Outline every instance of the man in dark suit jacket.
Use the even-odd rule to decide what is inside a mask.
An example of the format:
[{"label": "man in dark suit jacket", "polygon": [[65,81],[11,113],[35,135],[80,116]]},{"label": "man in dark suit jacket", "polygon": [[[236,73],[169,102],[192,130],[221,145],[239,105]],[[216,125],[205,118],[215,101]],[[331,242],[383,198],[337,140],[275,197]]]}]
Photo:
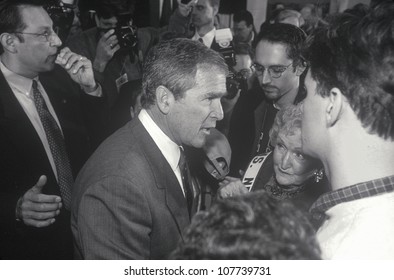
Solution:
[{"label": "man in dark suit jacket", "polygon": [[182,238],[182,233],[197,209],[198,191],[196,185],[190,181],[189,172],[183,163],[183,145],[198,148],[203,146],[210,131],[223,116],[220,100],[226,92],[227,66],[220,55],[197,42],[186,39],[164,40],[152,48],[144,62],[142,104],[143,108],[138,116],[107,139],[95,152],[81,171],[74,186],[71,223],[78,256],[87,259],[157,259],[166,258]]},{"label": "man in dark suit jacket", "polygon": [[[0,40],[2,48],[0,67],[0,228],[0,258],[9,259],[72,259],[72,238],[70,228],[70,215],[59,187],[59,171],[54,154],[50,148],[51,144],[35,103],[33,84],[37,84],[47,109],[60,127],[66,148],[71,169],[71,177],[76,174],[88,155],[88,131],[84,124],[86,119],[82,118],[81,109],[82,103],[89,105],[89,113],[93,103],[100,105],[100,92],[94,79],[91,62],[65,48],[57,55],[61,41],[52,29],[52,21],[40,3],[34,4],[30,1],[4,1],[0,7]],[[90,94],[80,94],[81,88]],[[60,66],[54,70],[55,60]],[[11,17],[14,23],[8,22]]]},{"label": "man in dark suit jacket", "polygon": [[157,0],[135,0],[135,7],[133,17],[133,23],[138,27],[153,27],[157,28],[162,27],[168,24],[169,18],[172,12],[176,9],[178,5],[177,0],[161,0],[163,1]]},{"label": "man in dark suit jacket", "polygon": [[215,20],[219,10],[220,0],[192,0],[185,5],[178,0],[178,7],[172,15],[169,22],[168,31],[174,33],[178,36],[190,38],[193,40],[199,41],[211,49],[219,48],[215,40],[216,30]]}]

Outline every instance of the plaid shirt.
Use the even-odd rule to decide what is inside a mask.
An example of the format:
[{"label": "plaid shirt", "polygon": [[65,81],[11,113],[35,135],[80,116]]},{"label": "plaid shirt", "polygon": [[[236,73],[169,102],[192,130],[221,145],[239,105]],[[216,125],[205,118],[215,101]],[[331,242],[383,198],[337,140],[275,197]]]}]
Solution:
[{"label": "plaid shirt", "polygon": [[313,219],[320,220],[325,217],[325,212],[338,204],[364,198],[375,196],[380,194],[389,193],[394,191],[394,175],[382,178],[357,184],[347,187],[326,193],[322,195],[314,202],[309,211],[311,212]]}]

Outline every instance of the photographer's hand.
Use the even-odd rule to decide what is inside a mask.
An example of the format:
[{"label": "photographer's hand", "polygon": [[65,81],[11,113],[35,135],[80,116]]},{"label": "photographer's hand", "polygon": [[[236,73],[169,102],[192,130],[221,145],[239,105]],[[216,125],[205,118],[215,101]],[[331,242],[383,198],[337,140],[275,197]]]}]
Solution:
[{"label": "photographer's hand", "polygon": [[183,5],[182,0],[177,0],[178,4],[178,8],[179,12],[183,17],[187,17],[190,13],[192,11],[192,7],[199,1],[197,0],[192,0],[188,2],[190,3],[184,4]]},{"label": "photographer's hand", "polygon": [[243,194],[248,193],[248,191],[239,178],[232,177],[228,176],[226,176],[224,180],[219,183],[219,188],[217,192],[217,197],[222,198],[234,196]]},{"label": "photographer's hand", "polygon": [[100,39],[97,46],[95,60],[94,58],[93,64],[93,68],[97,71],[103,73],[107,64],[112,58],[113,56],[120,48],[117,37],[114,33],[116,31],[113,29],[111,29],[105,33]]}]

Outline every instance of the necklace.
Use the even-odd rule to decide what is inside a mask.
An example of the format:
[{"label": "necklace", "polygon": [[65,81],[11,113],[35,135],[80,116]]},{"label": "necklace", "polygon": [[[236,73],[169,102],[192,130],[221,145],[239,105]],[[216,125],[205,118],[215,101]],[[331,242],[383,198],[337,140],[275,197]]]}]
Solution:
[{"label": "necklace", "polygon": [[275,176],[272,176],[268,183],[264,186],[264,188],[269,194],[271,196],[279,200],[281,200],[293,198],[299,194],[304,191],[305,187],[304,185],[298,186],[294,186],[290,189],[285,189],[280,186],[274,177]]}]

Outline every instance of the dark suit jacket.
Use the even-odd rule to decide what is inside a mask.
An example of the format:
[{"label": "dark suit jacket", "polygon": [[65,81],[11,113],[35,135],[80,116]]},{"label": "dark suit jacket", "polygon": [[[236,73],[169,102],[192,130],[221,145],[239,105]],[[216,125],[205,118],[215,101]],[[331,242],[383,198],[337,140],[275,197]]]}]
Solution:
[{"label": "dark suit jacket", "polygon": [[[159,17],[160,9],[160,0],[137,0],[135,6],[135,11],[133,16],[134,24],[138,27],[144,27],[148,26],[157,28],[160,27],[160,15]],[[178,5],[176,0],[172,0],[172,10],[174,11]]]},{"label": "dark suit jacket", "polygon": [[[26,226],[22,223],[15,220],[16,201],[38,181],[39,175],[46,175],[48,180],[43,193],[60,195],[59,188],[44,148],[36,131],[14,95],[0,70],[0,187],[0,258],[7,259],[72,259],[72,242],[68,211],[63,209],[53,225],[43,228],[35,228]],[[88,146],[88,134],[84,124],[84,120],[81,113],[81,103],[85,102],[93,104],[98,98],[80,94],[79,88],[61,68],[56,69],[63,73],[62,79],[57,73],[50,73],[40,76],[40,80],[44,87],[50,99],[61,125],[65,138],[66,146],[70,159],[74,175],[78,172],[90,152]],[[53,81],[54,76],[60,78]]]},{"label": "dark suit jacket", "polygon": [[[166,258],[182,238],[182,231],[189,225],[190,221],[185,198],[175,175],[170,166],[138,118],[135,118],[108,138],[96,151],[88,161],[79,174],[74,187],[72,206],[72,215],[71,222],[73,235],[75,240],[77,257],[88,259],[157,259]],[[196,203],[194,203],[192,214],[196,211]]]}]

